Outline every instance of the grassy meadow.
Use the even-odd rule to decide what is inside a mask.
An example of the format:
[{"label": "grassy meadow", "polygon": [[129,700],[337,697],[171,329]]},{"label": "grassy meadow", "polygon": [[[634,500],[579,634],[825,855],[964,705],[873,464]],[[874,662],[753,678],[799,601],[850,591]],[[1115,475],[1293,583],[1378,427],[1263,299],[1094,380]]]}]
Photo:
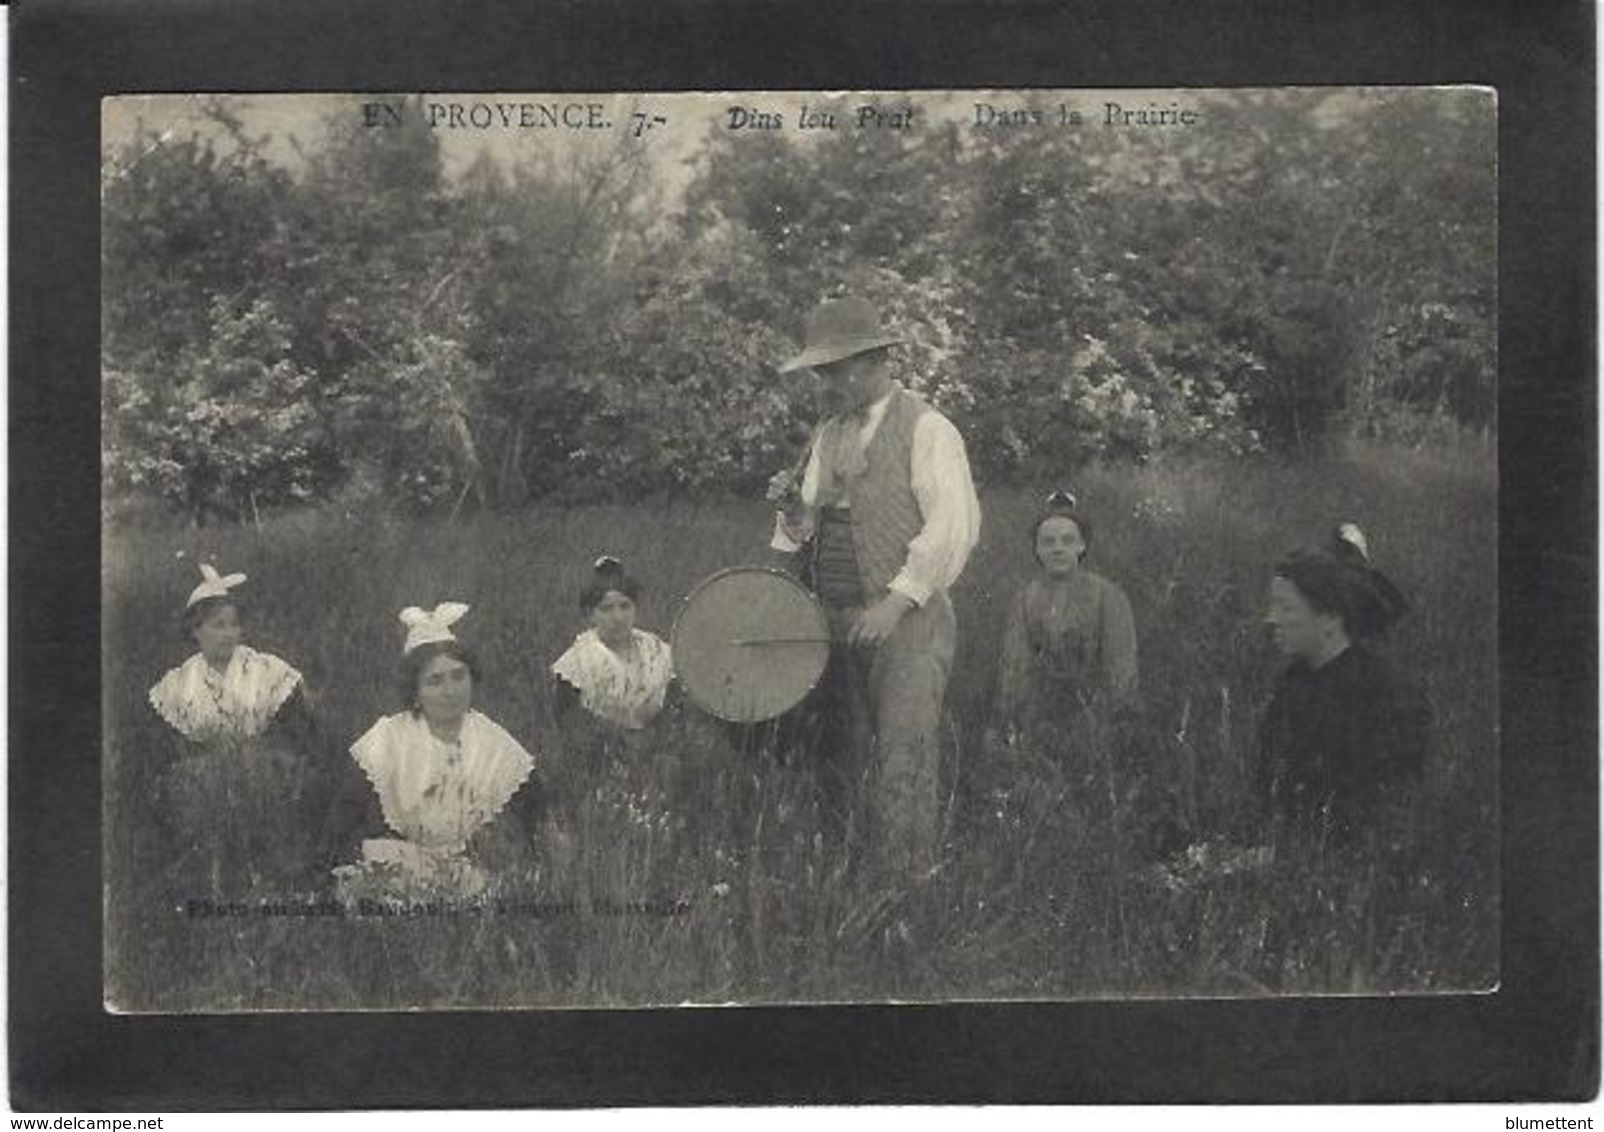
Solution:
[{"label": "grassy meadow", "polygon": [[[557,800],[526,871],[506,878],[502,909],[402,918],[339,915],[194,917],[177,905],[152,827],[152,768],[165,739],[143,703],[147,688],[192,651],[175,628],[200,558],[249,574],[247,641],[298,666],[314,694],[319,758],[334,759],[379,715],[394,711],[399,607],[460,598],[474,607],[457,629],[486,668],[475,703],[552,767],[568,757],[550,725],[544,671],[582,627],[575,594],[596,554],[618,555],[646,582],[641,624],[666,636],[678,598],[713,570],[763,559],[769,513],[761,500],[675,501],[476,515],[446,523],[323,511],[267,518],[259,525],[194,529],[163,519],[109,519],[104,540],[104,666],[108,1000],[127,1010],[656,1005],[677,1003],[1054,998],[1487,988],[1497,981],[1497,749],[1496,472],[1491,445],[1430,454],[1360,446],[1308,463],[1184,463],[1088,470],[1071,484],[1097,525],[1088,564],[1126,588],[1138,622],[1143,699],[1139,741],[1103,750],[1107,805],[1071,806],[1050,758],[1000,749],[985,738],[1003,610],[1033,569],[1026,534],[1041,491],[985,489],[983,539],[954,594],[960,636],[944,761],[945,853],[935,876],[912,890],[877,876],[822,831],[810,769],[770,728],[736,731],[690,716],[657,734],[654,749],[608,749],[600,788]],[[1271,563],[1347,518],[1366,528],[1373,556],[1415,604],[1384,650],[1430,689],[1438,730],[1418,824],[1430,854],[1414,885],[1413,913],[1384,940],[1344,941],[1266,956],[1265,919],[1298,894],[1272,866],[1178,882],[1158,862],[1229,827],[1240,812],[1257,718],[1279,665],[1260,622]],[[267,887],[230,896],[246,902],[317,895]]]}]

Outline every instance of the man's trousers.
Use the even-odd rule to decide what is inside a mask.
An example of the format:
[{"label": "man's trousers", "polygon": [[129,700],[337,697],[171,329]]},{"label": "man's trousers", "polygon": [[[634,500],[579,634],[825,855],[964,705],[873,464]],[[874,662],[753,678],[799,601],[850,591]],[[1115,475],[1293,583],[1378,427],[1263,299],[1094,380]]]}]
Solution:
[{"label": "man's trousers", "polygon": [[957,643],[952,603],[945,592],[936,592],[924,606],[906,612],[889,638],[874,649],[847,645],[846,636],[861,609],[826,607],[834,643],[821,685],[830,722],[822,755],[825,803],[834,821],[856,829],[890,877],[912,879],[928,871],[935,862],[938,831],[941,710]]}]

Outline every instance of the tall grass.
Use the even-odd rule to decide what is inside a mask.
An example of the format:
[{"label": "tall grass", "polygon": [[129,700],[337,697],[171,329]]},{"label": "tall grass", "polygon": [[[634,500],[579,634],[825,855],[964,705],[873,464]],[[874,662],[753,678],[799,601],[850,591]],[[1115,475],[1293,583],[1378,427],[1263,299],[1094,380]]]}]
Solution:
[{"label": "tall grass", "polygon": [[[654,749],[564,750],[550,725],[544,671],[582,626],[576,596],[595,555],[614,553],[646,578],[643,624],[666,633],[677,598],[714,569],[761,558],[768,522],[764,505],[749,500],[536,510],[443,523],[309,513],[236,528],[112,527],[106,531],[104,651],[108,997],[124,1009],[366,1008],[1214,994],[1487,988],[1497,979],[1495,474],[1487,460],[1360,447],[1313,464],[1186,463],[1085,471],[1072,486],[1096,521],[1089,564],[1127,589],[1139,624],[1144,705],[1134,736],[1098,744],[1094,791],[1066,782],[1049,754],[1002,746],[987,739],[1002,611],[1033,568],[1026,537],[1038,492],[985,490],[983,539],[955,592],[961,646],[949,694],[943,857],[935,875],[912,887],[879,875],[822,820],[810,767],[769,728],[731,730],[691,714],[658,730]],[[169,866],[154,838],[150,780],[164,740],[142,707],[146,688],[190,651],[176,631],[176,612],[202,558],[249,574],[249,640],[306,673],[329,760],[393,703],[398,608],[456,597],[475,606],[461,628],[485,664],[477,704],[551,764],[583,756],[605,764],[552,807],[526,870],[503,879],[503,907],[405,919],[326,915],[192,918],[176,907]],[[1414,915],[1388,925],[1388,939],[1320,939],[1277,959],[1266,948],[1266,923],[1300,896],[1292,879],[1262,867],[1174,885],[1158,858],[1231,827],[1243,805],[1256,721],[1278,666],[1259,624],[1271,563],[1347,518],[1366,527],[1374,555],[1416,606],[1387,647],[1392,658],[1427,684],[1437,716],[1436,748],[1417,818],[1428,862],[1412,880]]]}]

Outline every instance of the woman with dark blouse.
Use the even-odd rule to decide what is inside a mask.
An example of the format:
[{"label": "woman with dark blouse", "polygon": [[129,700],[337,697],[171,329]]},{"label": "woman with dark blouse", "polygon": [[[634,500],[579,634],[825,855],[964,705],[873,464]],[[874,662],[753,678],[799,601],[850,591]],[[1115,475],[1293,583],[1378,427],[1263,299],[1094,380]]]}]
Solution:
[{"label": "woman with dark blouse", "polygon": [[1284,917],[1283,932],[1304,940],[1367,940],[1373,947],[1398,917],[1411,866],[1410,821],[1430,743],[1430,713],[1422,693],[1375,650],[1374,644],[1407,610],[1407,602],[1385,575],[1371,565],[1365,536],[1355,525],[1344,523],[1326,548],[1294,552],[1276,566],[1271,583],[1267,620],[1278,648],[1289,658],[1261,721],[1254,790],[1263,834],[1293,892],[1303,893],[1297,916]]}]

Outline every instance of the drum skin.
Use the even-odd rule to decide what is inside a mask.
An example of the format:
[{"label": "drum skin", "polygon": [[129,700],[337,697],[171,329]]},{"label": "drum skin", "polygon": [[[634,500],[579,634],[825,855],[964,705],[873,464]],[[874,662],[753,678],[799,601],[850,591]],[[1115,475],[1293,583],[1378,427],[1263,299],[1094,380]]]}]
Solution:
[{"label": "drum skin", "polygon": [[676,677],[691,700],[710,714],[730,722],[751,723],[774,718],[795,706],[819,681],[829,656],[829,626],[815,598],[795,579],[780,571],[751,565],[721,571],[700,582],[686,598],[670,632]]}]

